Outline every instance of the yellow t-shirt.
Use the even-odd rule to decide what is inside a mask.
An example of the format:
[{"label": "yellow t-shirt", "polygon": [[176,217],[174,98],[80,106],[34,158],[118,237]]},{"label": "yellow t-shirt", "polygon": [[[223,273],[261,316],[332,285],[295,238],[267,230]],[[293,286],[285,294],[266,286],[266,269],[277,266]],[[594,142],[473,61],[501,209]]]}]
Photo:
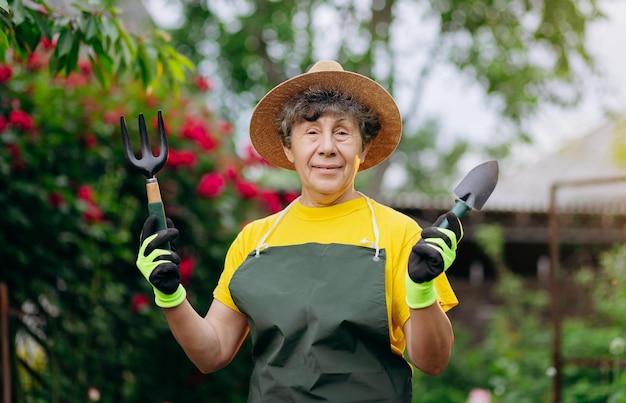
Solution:
[{"label": "yellow t-shirt", "polygon": [[[257,248],[262,239],[269,231],[269,235],[264,242],[269,246],[295,245],[313,242],[325,244],[332,243],[375,247],[375,236],[372,215],[365,198],[359,198],[341,204],[320,208],[305,207],[297,200],[280,221],[276,224],[279,213],[255,221],[245,226],[231,246],[226,257],[224,269],[213,295],[216,299],[234,310],[239,311],[232,298],[228,286],[233,274],[251,252]],[[419,238],[421,229],[413,219],[389,207],[379,204],[370,198],[379,232],[379,248],[386,250],[385,286],[389,331],[392,350],[401,355],[405,347],[405,340],[402,327],[409,318],[410,312],[406,302],[405,278],[410,251]],[[447,279],[443,273],[434,280],[438,301],[444,310],[448,310],[459,303]]]}]

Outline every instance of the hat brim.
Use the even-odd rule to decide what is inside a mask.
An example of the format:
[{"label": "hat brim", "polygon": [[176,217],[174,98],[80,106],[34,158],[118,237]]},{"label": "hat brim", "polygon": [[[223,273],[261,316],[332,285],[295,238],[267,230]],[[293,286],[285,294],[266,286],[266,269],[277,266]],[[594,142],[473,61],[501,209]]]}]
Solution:
[{"label": "hat brim", "polygon": [[366,156],[359,168],[360,171],[376,166],[387,158],[397,147],[401,137],[402,129],[402,122],[399,110],[394,100],[388,92],[376,82],[365,76],[356,73],[340,70],[342,71],[318,71],[305,73],[281,83],[264,96],[259,102],[253,112],[250,123],[250,136],[252,144],[258,153],[271,164],[291,170],[295,170],[294,165],[286,157],[275,123],[275,119],[282,110],[285,104],[295,95],[317,85],[323,87],[353,94],[360,102],[377,112],[381,126],[379,134],[372,141]]}]

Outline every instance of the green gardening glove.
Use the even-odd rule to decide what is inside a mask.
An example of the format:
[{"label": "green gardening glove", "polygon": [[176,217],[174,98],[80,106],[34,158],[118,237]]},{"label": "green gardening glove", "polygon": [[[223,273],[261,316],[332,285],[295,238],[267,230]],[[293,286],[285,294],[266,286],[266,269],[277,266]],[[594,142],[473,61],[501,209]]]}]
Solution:
[{"label": "green gardening glove", "polygon": [[[414,309],[425,308],[436,302],[436,295],[433,280],[448,269],[455,259],[457,246],[463,235],[463,230],[460,220],[451,211],[440,216],[431,227],[425,228],[422,232],[421,238],[413,248],[409,257],[408,268],[406,276],[406,298],[408,306]],[[437,228],[445,218],[449,222],[449,229]]]},{"label": "green gardening glove", "polygon": [[186,289],[182,286],[179,267],[180,259],[172,246],[170,251],[163,247],[172,241],[180,234],[171,220],[167,219],[167,229],[155,232],[157,221],[157,215],[150,215],[144,223],[140,239],[140,247],[136,264],[143,275],[153,288],[155,296],[155,303],[162,308],[171,308],[179,305],[186,299]]}]

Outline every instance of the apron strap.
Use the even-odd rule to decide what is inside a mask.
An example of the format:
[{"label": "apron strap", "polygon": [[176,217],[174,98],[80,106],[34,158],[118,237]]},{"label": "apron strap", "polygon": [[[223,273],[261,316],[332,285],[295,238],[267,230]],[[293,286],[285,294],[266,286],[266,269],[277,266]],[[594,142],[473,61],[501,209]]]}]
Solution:
[{"label": "apron strap", "polygon": [[[255,257],[258,257],[260,255],[260,251],[268,246],[265,242],[269,236],[283,218],[288,211],[299,198],[299,197],[293,201],[282,211],[268,231],[266,232],[257,245],[255,253]],[[357,191],[365,200],[371,213],[372,222],[375,239],[374,245],[375,249],[375,254],[373,258],[374,261],[379,261],[380,259],[379,254],[380,250],[379,245],[379,238],[380,238],[378,225],[370,199],[361,192]],[[372,243],[364,238],[361,242],[362,244],[367,243]]]},{"label": "apron strap", "polygon": [[292,206],[301,197],[299,197],[294,200],[282,211],[268,231],[264,235],[259,242],[256,249],[255,257],[259,257],[261,250],[267,248],[268,245],[265,242],[268,237],[285,215]]},{"label": "apron strap", "polygon": [[[380,261],[379,252],[380,250],[379,245],[379,230],[373,207],[369,198],[362,193],[357,191],[362,197],[364,197],[369,208],[371,213],[373,228],[375,239],[375,248],[376,252],[373,258],[374,261]],[[363,239],[360,243],[368,243],[367,239]]]}]

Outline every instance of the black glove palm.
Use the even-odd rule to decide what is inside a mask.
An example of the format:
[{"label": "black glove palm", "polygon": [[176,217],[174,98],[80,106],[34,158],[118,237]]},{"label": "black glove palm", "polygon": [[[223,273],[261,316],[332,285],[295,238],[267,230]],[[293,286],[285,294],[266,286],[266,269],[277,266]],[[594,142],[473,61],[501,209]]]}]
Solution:
[{"label": "black glove palm", "polygon": [[[168,228],[155,232],[157,221],[156,215],[151,215],[145,221],[140,238],[141,244],[136,264],[144,276],[154,288],[156,304],[162,307],[172,307],[180,304],[186,298],[186,292],[182,286],[179,266],[180,258],[171,245],[174,239],[178,237],[179,233],[170,219],[166,220]],[[169,250],[165,248],[170,244]]]},{"label": "black glove palm", "polygon": [[[456,256],[456,248],[463,235],[463,230],[459,219],[451,211],[440,216],[431,227],[425,228],[422,232],[421,238],[413,248],[409,258],[408,269],[408,273],[412,281],[419,283],[431,281],[449,268]],[[449,224],[449,228],[445,229],[438,227],[445,218]]]}]

